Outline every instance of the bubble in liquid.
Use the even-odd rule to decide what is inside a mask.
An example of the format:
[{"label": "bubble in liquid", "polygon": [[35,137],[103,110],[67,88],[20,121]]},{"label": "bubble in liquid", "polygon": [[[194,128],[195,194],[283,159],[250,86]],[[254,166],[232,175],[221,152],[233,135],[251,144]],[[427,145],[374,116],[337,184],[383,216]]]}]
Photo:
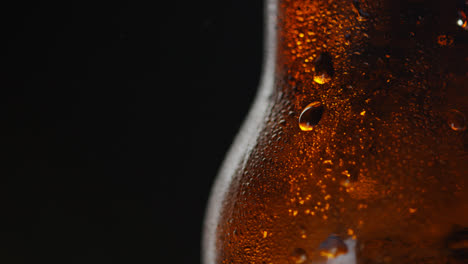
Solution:
[{"label": "bubble in liquid", "polygon": [[320,102],[316,101],[315,101],[306,106],[302,112],[299,118],[299,126],[302,131],[308,131],[312,130],[313,126],[317,125],[320,120],[321,120],[323,113],[324,109],[322,104]]},{"label": "bubble in liquid", "polygon": [[466,130],[466,119],[464,114],[459,111],[455,109],[452,109],[448,111],[447,116],[447,122],[452,130],[457,131],[462,131]]},{"label": "bubble in liquid", "polygon": [[294,249],[291,255],[291,260],[294,262],[292,263],[300,264],[305,262],[308,258],[308,257],[305,250],[301,248],[298,248]]},{"label": "bubble in liquid", "polygon": [[344,242],[339,236],[332,234],[324,241],[320,244],[319,249],[320,255],[329,258],[334,258],[340,255],[345,254],[349,251],[348,250],[347,246]]},{"label": "bubble in liquid", "polygon": [[334,69],[332,60],[332,56],[327,52],[322,52],[316,60],[314,65],[314,69],[315,73],[314,78],[313,78],[316,83],[322,84],[326,83],[330,81],[334,74]]}]

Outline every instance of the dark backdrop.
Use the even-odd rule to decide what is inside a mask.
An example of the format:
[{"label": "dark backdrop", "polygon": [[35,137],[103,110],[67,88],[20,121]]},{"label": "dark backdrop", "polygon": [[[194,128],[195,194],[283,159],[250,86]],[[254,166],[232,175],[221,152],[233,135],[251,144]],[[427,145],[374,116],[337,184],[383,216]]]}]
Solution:
[{"label": "dark backdrop", "polygon": [[262,0],[209,0],[193,1],[173,1],[88,3],[73,1],[1,4],[4,49],[0,60],[3,65],[0,101],[0,151],[1,155],[0,188],[0,263],[199,263],[202,220],[211,185],[222,160],[250,105],[258,83],[262,50]]}]

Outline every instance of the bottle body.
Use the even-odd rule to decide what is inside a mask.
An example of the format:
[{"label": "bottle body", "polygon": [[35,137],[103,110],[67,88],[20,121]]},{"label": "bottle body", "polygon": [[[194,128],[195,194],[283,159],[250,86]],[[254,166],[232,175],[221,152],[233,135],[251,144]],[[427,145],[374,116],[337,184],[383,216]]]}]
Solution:
[{"label": "bottle body", "polygon": [[468,109],[468,63],[468,31],[457,23],[457,4],[443,4],[438,1],[267,1],[267,56],[260,92],[252,109],[221,170],[210,201],[205,230],[204,247],[205,264],[224,263],[461,263],[468,238],[468,196],[466,188],[468,165],[468,138],[464,116]]}]

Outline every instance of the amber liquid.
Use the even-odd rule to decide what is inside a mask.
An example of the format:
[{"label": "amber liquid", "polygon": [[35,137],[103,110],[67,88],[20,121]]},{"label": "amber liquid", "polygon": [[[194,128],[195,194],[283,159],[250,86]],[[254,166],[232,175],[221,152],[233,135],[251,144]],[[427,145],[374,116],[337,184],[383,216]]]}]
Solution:
[{"label": "amber liquid", "polygon": [[261,94],[256,105],[225,163],[213,192],[206,224],[204,247],[205,264],[226,263],[468,263],[468,134],[466,130],[468,109],[468,32],[466,13],[468,6],[464,1],[365,1],[339,0],[331,1],[282,0],[269,2],[269,23],[276,24],[272,62],[267,62]]}]

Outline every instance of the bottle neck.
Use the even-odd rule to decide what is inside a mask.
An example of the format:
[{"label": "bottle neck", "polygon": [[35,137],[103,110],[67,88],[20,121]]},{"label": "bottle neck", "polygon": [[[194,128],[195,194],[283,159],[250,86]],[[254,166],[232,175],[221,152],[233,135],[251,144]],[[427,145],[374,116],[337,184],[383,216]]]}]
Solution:
[{"label": "bottle neck", "polygon": [[224,201],[233,179],[233,172],[237,170],[242,161],[246,159],[253,148],[260,131],[264,128],[266,116],[268,115],[268,110],[272,103],[271,99],[275,89],[275,74],[277,62],[277,25],[279,0],[265,0],[264,17],[265,15],[264,28],[264,46],[263,63],[260,84],[255,98],[247,116],[228,153],[219,171],[208,202],[203,239],[203,254],[202,259],[204,264],[212,264],[217,263],[218,255],[218,249],[216,245],[216,235],[218,224],[220,221],[223,204],[219,201]]}]

